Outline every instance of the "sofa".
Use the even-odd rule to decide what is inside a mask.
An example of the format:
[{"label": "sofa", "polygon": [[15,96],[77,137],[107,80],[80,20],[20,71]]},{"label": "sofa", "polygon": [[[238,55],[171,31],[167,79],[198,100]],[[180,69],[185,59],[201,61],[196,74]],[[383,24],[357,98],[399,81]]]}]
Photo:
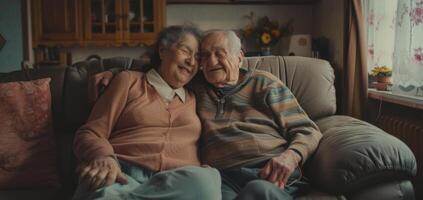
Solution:
[{"label": "sofa", "polygon": [[[289,87],[311,119],[315,121],[324,135],[316,151],[303,166],[304,173],[311,183],[311,188],[307,193],[301,194],[300,199],[414,199],[414,193],[412,181],[416,174],[417,165],[414,155],[404,143],[380,129],[366,122],[351,117],[336,114],[335,78],[333,69],[327,61],[312,58],[289,56],[268,56],[264,57],[247,57],[243,63],[243,67],[268,71],[278,77]],[[0,190],[0,199],[10,200],[31,199],[70,199],[78,181],[75,172],[75,158],[72,151],[72,143],[76,129],[84,123],[88,116],[92,104],[88,101],[88,80],[95,74],[108,70],[115,72],[123,70],[142,70],[146,64],[143,60],[135,60],[123,57],[115,57],[108,59],[79,62],[69,66],[61,66],[45,69],[35,69],[5,73],[0,73],[0,83],[8,82],[33,80],[48,77],[52,79],[50,83],[51,89],[53,124],[57,145],[57,166],[61,184],[60,188],[14,189]]]}]

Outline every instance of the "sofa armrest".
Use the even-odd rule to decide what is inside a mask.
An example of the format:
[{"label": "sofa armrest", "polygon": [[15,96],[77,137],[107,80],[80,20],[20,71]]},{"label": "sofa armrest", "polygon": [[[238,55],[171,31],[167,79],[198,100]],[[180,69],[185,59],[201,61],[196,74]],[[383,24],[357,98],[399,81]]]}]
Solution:
[{"label": "sofa armrest", "polygon": [[329,116],[316,121],[323,134],[323,137],[314,155],[306,164],[306,174],[310,179],[310,181],[322,190],[334,194],[338,194],[351,193],[383,182],[395,180],[410,179],[416,175],[417,167],[415,158],[412,152],[403,142],[380,129],[366,122],[347,116]]}]

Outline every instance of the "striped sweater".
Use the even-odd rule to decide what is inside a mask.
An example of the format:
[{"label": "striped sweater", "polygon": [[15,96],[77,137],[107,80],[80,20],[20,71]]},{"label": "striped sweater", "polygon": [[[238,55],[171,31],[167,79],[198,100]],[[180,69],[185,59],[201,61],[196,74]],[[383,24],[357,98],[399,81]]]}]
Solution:
[{"label": "striped sweater", "polygon": [[317,127],[300,106],[291,92],[278,78],[267,72],[257,70],[252,72],[241,69],[240,74],[244,75],[243,81],[225,95],[218,95],[213,87],[208,84],[203,84],[195,88],[197,99],[197,111],[202,122],[203,130],[201,142],[201,154],[203,162],[219,169],[247,166],[258,163],[279,155],[287,149],[292,149],[300,154],[303,163],[316,148],[322,136]]}]

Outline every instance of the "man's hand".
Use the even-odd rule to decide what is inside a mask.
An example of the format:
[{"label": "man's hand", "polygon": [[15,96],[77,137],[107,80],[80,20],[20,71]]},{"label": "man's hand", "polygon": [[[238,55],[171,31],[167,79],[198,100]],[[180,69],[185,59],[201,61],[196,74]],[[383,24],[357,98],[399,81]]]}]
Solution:
[{"label": "man's hand", "polygon": [[265,179],[273,183],[282,189],[283,188],[284,188],[287,182],[289,177],[296,168],[301,159],[300,155],[294,151],[289,149],[285,151],[279,156],[271,159],[270,159],[260,173],[261,178]]},{"label": "man's hand", "polygon": [[78,169],[77,173],[79,174],[79,184],[84,184],[90,191],[94,191],[99,188],[103,187],[108,186],[116,182],[123,184],[127,184],[128,183],[127,179],[121,171],[119,166],[116,160],[109,156],[107,157],[98,158],[86,164],[82,164]]}]

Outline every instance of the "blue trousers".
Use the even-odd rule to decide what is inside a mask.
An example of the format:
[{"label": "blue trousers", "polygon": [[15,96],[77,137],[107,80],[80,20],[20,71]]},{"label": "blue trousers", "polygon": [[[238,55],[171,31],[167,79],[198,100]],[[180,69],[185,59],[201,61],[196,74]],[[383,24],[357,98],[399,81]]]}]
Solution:
[{"label": "blue trousers", "polygon": [[215,168],[206,168],[194,166],[188,166],[160,172],[153,172],[149,170],[129,164],[129,163],[120,161],[121,169],[128,179],[128,184],[124,185],[117,183],[98,189],[94,192],[89,192],[84,186],[79,185],[73,197],[74,200],[148,200],[196,200],[200,199],[205,200],[221,200],[221,181],[219,173]]},{"label": "blue trousers", "polygon": [[266,180],[263,180],[259,175],[261,170],[264,165],[264,162],[261,166],[247,167],[242,167],[234,169],[225,170],[221,170],[222,182],[222,200],[227,200],[291,200],[298,195],[299,192],[309,189],[309,185],[306,179],[301,175],[301,171],[297,169],[293,172],[289,178],[286,186],[282,190],[274,184]]}]

